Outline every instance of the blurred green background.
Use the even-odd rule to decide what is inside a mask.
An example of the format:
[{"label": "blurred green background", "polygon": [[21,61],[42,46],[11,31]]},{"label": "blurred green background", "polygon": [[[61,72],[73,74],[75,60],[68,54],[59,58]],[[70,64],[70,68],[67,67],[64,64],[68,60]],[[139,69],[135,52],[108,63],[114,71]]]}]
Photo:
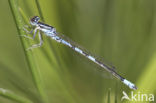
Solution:
[{"label": "blurred green background", "polygon": [[[17,23],[18,19],[23,25],[28,25],[27,21],[32,17],[36,15],[44,17],[44,21],[50,25],[54,26],[57,30],[57,31],[62,33],[100,58],[104,59],[105,62],[116,67],[116,71],[129,80],[137,85],[138,89],[135,93],[141,92],[142,93],[156,94],[156,39],[156,0],[0,0],[0,103],[121,103],[122,91],[129,93],[132,91],[126,86],[104,71],[100,70],[100,67],[91,62],[84,57],[75,52],[69,48],[52,40],[43,35],[44,43],[41,48],[37,48],[32,51],[26,51],[26,48],[30,47],[35,42],[21,37],[22,26]],[[18,13],[14,14],[16,11],[12,8],[17,8]],[[16,6],[12,7],[13,3],[10,2],[15,2]],[[21,19],[16,17],[20,15]],[[40,4],[37,6],[36,1]],[[41,13],[37,10],[41,9]],[[17,29],[18,26],[21,30]]]}]

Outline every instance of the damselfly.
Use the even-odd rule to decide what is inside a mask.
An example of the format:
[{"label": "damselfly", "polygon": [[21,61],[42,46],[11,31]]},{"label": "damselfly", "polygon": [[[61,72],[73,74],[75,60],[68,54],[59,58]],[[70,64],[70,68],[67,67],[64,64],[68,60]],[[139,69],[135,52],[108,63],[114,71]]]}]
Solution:
[{"label": "damselfly", "polygon": [[133,83],[124,78],[120,75],[112,68],[111,68],[105,64],[101,61],[99,60],[94,56],[78,47],[79,46],[76,46],[69,40],[64,39],[63,36],[56,32],[56,29],[53,27],[39,21],[41,19],[37,16],[34,16],[34,17],[30,19],[30,24],[34,27],[36,28],[31,31],[32,32],[34,31],[33,37],[34,39],[37,33],[38,30],[39,40],[40,38],[40,42],[39,44],[31,45],[33,46],[27,49],[32,49],[38,47],[40,47],[42,45],[43,41],[41,35],[40,31],[41,32],[42,32],[47,36],[58,42],[63,44],[71,48],[75,51],[81,54],[98,65],[110,73],[115,77],[118,79],[130,88],[134,90],[138,89],[137,88]]}]

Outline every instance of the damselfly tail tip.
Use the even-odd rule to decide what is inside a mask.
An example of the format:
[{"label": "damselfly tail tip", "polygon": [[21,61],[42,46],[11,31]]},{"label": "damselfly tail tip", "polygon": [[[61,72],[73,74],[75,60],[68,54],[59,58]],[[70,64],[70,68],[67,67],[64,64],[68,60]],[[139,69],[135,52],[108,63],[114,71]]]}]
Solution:
[{"label": "damselfly tail tip", "polygon": [[134,90],[138,90],[137,89],[136,85],[129,81],[125,79],[122,81],[122,82],[130,88]]},{"label": "damselfly tail tip", "polygon": [[139,89],[134,85],[133,89],[135,90]]},{"label": "damselfly tail tip", "polygon": [[137,90],[136,84],[135,86],[132,82],[132,85],[129,85],[129,89],[130,88],[134,90]]}]

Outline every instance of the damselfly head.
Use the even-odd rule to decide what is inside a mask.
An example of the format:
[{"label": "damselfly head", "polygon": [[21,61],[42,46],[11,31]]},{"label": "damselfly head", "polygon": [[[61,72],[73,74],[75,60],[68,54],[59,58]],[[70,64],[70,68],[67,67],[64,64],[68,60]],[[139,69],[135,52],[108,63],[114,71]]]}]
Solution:
[{"label": "damselfly head", "polygon": [[34,17],[30,19],[30,24],[34,26],[37,25],[40,19],[38,16],[34,16]]}]

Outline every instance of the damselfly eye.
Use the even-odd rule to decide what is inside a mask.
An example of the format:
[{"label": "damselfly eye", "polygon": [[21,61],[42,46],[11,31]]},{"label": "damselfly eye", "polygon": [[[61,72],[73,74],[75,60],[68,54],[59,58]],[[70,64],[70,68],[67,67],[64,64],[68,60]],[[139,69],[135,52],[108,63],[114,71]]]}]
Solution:
[{"label": "damselfly eye", "polygon": [[37,24],[40,19],[38,16],[33,16],[35,17],[31,18],[30,23],[33,25]]}]

